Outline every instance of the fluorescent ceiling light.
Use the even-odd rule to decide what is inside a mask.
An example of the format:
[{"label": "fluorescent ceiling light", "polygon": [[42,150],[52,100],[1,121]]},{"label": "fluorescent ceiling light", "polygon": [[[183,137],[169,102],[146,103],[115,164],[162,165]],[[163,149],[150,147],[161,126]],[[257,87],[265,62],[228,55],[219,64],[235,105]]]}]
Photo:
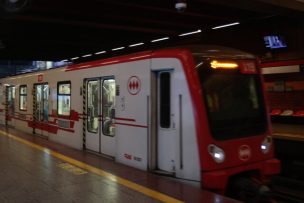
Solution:
[{"label": "fluorescent ceiling light", "polygon": [[142,42],[140,43],[138,43],[129,45],[129,47],[133,47],[143,45],[145,43]]},{"label": "fluorescent ceiling light", "polygon": [[165,38],[161,38],[150,41],[152,42],[156,42],[166,40],[170,38],[168,37],[163,37]]},{"label": "fluorescent ceiling light", "polygon": [[92,56],[92,54],[88,54],[86,55],[81,56],[83,57],[83,58]]},{"label": "fluorescent ceiling light", "polygon": [[96,55],[102,54],[107,52],[105,51],[102,51],[94,53]]},{"label": "fluorescent ceiling light", "polygon": [[222,28],[236,25],[241,24],[238,22],[234,22],[236,23],[232,23],[219,26],[214,27],[211,29],[218,29]]},{"label": "fluorescent ceiling light", "polygon": [[126,48],[124,47],[120,47],[112,49],[112,51],[120,50]]},{"label": "fluorescent ceiling light", "polygon": [[199,33],[202,31],[200,29],[192,32],[190,32],[181,34],[178,36],[185,36]]},{"label": "fluorescent ceiling light", "polygon": [[75,58],[71,58],[71,60],[75,60],[80,58],[78,57],[73,57]]}]

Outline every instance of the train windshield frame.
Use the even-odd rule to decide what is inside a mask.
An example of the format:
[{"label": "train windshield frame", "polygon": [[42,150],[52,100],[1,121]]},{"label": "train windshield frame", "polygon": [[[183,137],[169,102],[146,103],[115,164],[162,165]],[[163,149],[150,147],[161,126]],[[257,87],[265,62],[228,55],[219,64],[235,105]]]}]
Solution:
[{"label": "train windshield frame", "polygon": [[241,74],[238,69],[232,70],[216,70],[211,68],[209,63],[200,61],[197,65],[196,68],[199,78],[208,115],[209,128],[213,138],[217,140],[228,140],[259,135],[266,132],[267,128],[267,119],[261,79],[259,74]]}]

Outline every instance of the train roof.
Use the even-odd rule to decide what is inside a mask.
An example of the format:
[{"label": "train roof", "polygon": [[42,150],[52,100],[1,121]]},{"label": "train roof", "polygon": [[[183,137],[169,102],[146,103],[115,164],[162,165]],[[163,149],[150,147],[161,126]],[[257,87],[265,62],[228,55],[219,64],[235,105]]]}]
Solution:
[{"label": "train roof", "polygon": [[[93,61],[76,64],[69,65],[64,67],[59,67],[67,70],[65,71],[70,71],[82,69],[90,68],[98,66],[108,65],[117,63],[128,62],[141,59],[154,58],[155,54],[161,52],[165,52],[166,50],[170,51],[187,50],[197,57],[204,58],[212,58],[247,59],[254,59],[255,57],[254,55],[235,49],[227,47],[214,45],[205,45],[198,44],[194,45],[180,46],[173,47],[169,47],[161,49],[145,51],[140,52],[131,54],[118,56],[107,58],[97,60]],[[47,71],[58,69],[57,67],[53,69],[49,69],[32,72],[13,75],[7,77],[13,77],[19,75],[38,74]]]},{"label": "train roof", "polygon": [[253,55],[249,53],[236,49],[222,46],[214,45],[191,45],[187,46],[183,46],[178,48],[184,48],[189,50],[194,56],[198,56],[204,58],[220,58],[239,59],[253,59],[257,58]]}]

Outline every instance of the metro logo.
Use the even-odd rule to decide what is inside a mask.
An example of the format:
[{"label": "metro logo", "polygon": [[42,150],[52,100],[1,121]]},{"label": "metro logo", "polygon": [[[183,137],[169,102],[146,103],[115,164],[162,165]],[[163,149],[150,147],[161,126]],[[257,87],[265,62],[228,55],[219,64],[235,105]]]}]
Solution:
[{"label": "metro logo", "polygon": [[138,89],[139,85],[140,84],[136,81],[134,82],[129,83],[129,89],[132,89],[130,90],[134,89]]},{"label": "metro logo", "polygon": [[128,92],[132,95],[136,95],[140,92],[141,88],[141,83],[140,79],[136,76],[131,76],[128,81]]},{"label": "metro logo", "polygon": [[249,146],[247,145],[242,145],[241,147],[240,145],[239,152],[239,159],[243,161],[246,161],[250,159],[251,155],[251,151]]}]

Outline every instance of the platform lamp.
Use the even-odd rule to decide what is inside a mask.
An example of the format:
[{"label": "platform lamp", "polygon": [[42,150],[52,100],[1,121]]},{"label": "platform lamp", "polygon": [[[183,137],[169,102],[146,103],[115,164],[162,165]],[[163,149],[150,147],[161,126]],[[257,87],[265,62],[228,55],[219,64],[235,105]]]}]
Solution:
[{"label": "platform lamp", "polygon": [[23,10],[29,5],[32,0],[0,0],[1,4],[1,7],[7,12],[18,12]]},{"label": "platform lamp", "polygon": [[175,9],[179,12],[184,12],[186,10],[187,6],[187,1],[185,0],[176,0],[175,7]]}]

